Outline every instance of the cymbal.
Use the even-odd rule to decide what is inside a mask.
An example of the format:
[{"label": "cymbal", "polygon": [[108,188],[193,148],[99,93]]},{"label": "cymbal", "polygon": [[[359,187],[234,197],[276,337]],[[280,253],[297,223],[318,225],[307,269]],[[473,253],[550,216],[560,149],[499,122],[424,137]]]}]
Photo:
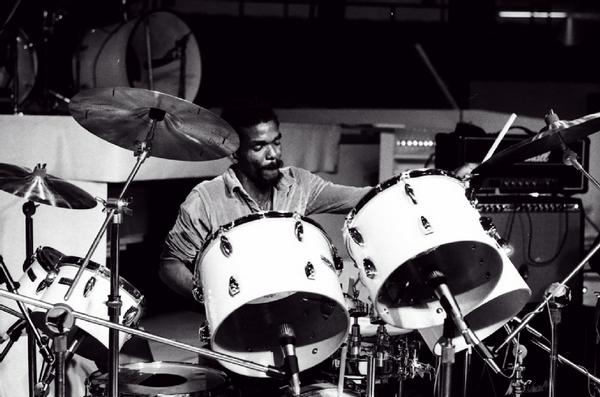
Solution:
[{"label": "cymbal", "polygon": [[524,140],[505,149],[494,155],[487,161],[474,168],[472,174],[486,174],[501,166],[529,159],[533,157],[547,152],[553,150],[562,148],[563,144],[567,145],[600,131],[600,113],[596,113],[571,121],[558,121],[552,124],[551,128],[536,135],[531,138]]},{"label": "cymbal", "polygon": [[175,160],[196,161],[212,160],[225,157],[233,153],[239,147],[239,138],[231,126],[212,112],[183,99],[166,94],[140,88],[118,87],[116,88],[95,88],[80,92],[70,100],[69,109],[76,121],[91,133],[109,142],[128,150],[137,151],[139,143],[145,140],[151,128],[152,120],[157,120],[151,143],[151,156]]},{"label": "cymbal", "polygon": [[0,163],[0,190],[7,192],[34,202],[40,203],[62,208],[79,209],[87,209],[95,207],[97,203],[95,199],[88,193],[76,186],[64,180],[46,173],[45,165],[37,164],[33,171],[28,170],[30,169],[8,164]]}]

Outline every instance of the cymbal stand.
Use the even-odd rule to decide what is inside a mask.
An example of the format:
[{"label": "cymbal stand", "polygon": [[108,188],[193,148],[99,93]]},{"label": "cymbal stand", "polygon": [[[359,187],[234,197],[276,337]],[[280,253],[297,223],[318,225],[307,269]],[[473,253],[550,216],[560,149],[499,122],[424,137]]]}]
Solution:
[{"label": "cymbal stand", "polygon": [[[285,379],[287,373],[279,368],[260,364],[247,360],[221,353],[213,351],[209,349],[198,347],[175,341],[136,329],[73,310],[72,314],[75,318],[132,335],[195,353],[203,357],[223,361],[264,373],[271,377],[279,379]],[[46,302],[28,297],[16,294],[0,289],[0,297],[6,298],[31,305],[48,310],[56,306]]]},{"label": "cymbal stand", "polygon": [[[557,353],[557,359],[560,363],[568,366],[578,372],[584,376],[590,381],[594,383],[598,390],[600,387],[600,379],[589,372],[586,368],[571,361],[565,357]],[[541,341],[546,339],[541,333],[534,328],[528,325],[526,325],[520,329],[524,329],[535,338],[531,338],[531,343],[548,353],[551,353],[551,349]],[[520,324],[523,324],[523,320],[517,317],[513,317],[511,321],[514,321]]]},{"label": "cymbal stand", "polygon": [[[561,310],[563,307],[567,305],[570,300],[570,292],[569,287],[558,285],[558,288],[563,287],[563,292],[559,297],[558,292],[552,294],[553,298],[549,302],[549,306],[551,322],[551,347],[550,358],[549,381],[549,397],[554,397],[556,388],[556,369],[558,358],[558,337],[559,329],[558,325],[560,324],[562,315]],[[548,291],[553,292],[552,289],[556,284],[552,284]]]},{"label": "cymbal stand", "polygon": [[[29,396],[34,397],[35,393],[35,385],[37,381],[36,354],[35,347],[36,343],[44,360],[50,364],[54,362],[54,357],[47,344],[45,339],[34,325],[27,308],[22,302],[17,301],[17,304],[27,325],[28,343],[28,369],[29,391]],[[3,260],[2,256],[0,256],[0,268],[5,279],[8,291],[9,291],[18,295],[15,283],[11,276],[9,271]]]},{"label": "cymbal stand", "polygon": [[[137,143],[135,154],[137,160],[124,185],[117,199],[109,199],[104,204],[108,214],[85,257],[71,285],[64,296],[64,300],[68,301],[81,277],[109,224],[111,224],[111,290],[107,304],[109,319],[118,325],[120,310],[122,304],[119,294],[119,257],[120,253],[119,238],[119,226],[121,222],[121,214],[128,211],[128,201],[123,198],[126,192],[139,170],[142,164],[150,155],[153,140],[156,129],[157,123],[164,120],[165,111],[157,108],[150,108],[148,113],[151,123],[149,130],[144,140]],[[118,339],[118,330],[111,328],[109,332],[109,377],[110,385],[108,397],[118,397],[118,372],[119,362]]]},{"label": "cymbal stand", "polygon": [[[29,390],[30,396],[33,396],[35,386],[37,379],[36,380],[37,368],[37,359],[35,345],[37,337],[30,331],[32,323],[28,322],[27,342],[28,360],[28,368]],[[36,213],[36,204],[29,200],[22,205],[22,210],[25,216],[25,229],[26,255],[25,263],[27,263],[33,255],[33,220],[32,216]],[[18,104],[18,96],[16,101]]]}]

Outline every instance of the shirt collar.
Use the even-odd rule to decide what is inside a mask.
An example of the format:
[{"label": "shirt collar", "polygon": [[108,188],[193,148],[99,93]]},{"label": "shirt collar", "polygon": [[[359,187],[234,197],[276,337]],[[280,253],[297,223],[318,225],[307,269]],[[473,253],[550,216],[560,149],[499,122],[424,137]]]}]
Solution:
[{"label": "shirt collar", "polygon": [[[226,190],[229,196],[233,196],[234,192],[238,189],[245,191],[241,183],[234,172],[233,167],[231,167],[223,174],[223,179],[225,184]],[[288,191],[294,184],[296,180],[289,170],[289,166],[281,169],[282,176],[275,188],[276,190],[281,191]]]}]

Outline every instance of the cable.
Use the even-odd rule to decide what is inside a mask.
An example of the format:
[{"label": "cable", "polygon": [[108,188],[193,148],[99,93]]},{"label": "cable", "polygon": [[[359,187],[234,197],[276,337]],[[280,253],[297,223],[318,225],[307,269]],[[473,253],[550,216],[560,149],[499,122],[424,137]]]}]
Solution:
[{"label": "cable", "polygon": [[546,265],[551,263],[556,260],[562,251],[565,245],[568,236],[569,216],[568,211],[564,212],[565,219],[565,223],[563,235],[560,243],[556,251],[549,259],[543,260],[538,260],[532,257],[533,226],[531,216],[527,207],[525,212],[528,220],[529,230],[527,245],[527,257],[531,265]]}]

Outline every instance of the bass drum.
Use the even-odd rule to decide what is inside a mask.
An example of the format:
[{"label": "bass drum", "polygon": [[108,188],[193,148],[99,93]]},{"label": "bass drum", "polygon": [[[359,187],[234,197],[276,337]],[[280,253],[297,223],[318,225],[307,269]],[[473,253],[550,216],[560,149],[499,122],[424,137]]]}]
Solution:
[{"label": "bass drum", "polygon": [[[90,88],[113,87],[134,87],[150,89],[150,77],[152,74],[153,90],[193,101],[199,89],[201,77],[201,59],[197,42],[190,28],[178,17],[174,13],[159,11],[122,23],[88,31],[84,36],[73,61],[73,75],[75,86],[81,90]],[[148,58],[152,67],[148,69]]]},{"label": "bass drum", "polygon": [[[22,104],[29,96],[34,86],[38,71],[38,62],[36,50],[33,44],[23,30],[19,29],[15,32],[6,32],[4,37],[0,42],[2,50],[0,57],[0,88],[13,92],[14,88],[15,78],[18,84],[18,104]],[[14,56],[15,52],[17,55],[16,59]]]}]

